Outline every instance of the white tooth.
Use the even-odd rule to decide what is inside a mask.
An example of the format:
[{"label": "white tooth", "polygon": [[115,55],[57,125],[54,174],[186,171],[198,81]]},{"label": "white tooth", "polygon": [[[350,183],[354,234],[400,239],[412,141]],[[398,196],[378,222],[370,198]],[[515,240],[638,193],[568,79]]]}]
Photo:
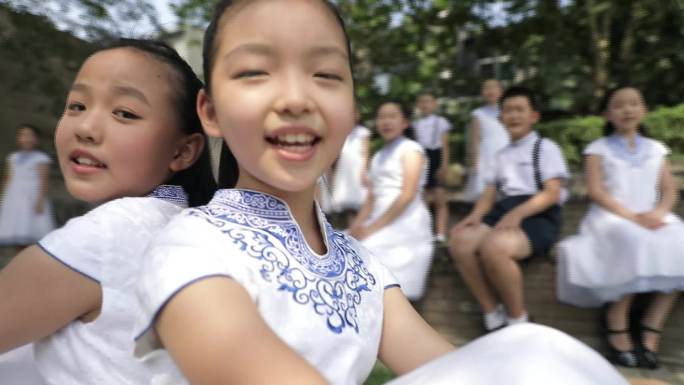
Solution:
[{"label": "white tooth", "polygon": [[293,134],[287,134],[286,137],[286,142],[291,143],[295,143],[297,140],[297,135]]},{"label": "white tooth", "polygon": [[80,157],[77,159],[78,163],[79,163],[83,165],[95,165],[95,162],[88,158]]},{"label": "white tooth", "polygon": [[309,135],[305,134],[301,134],[297,135],[297,141],[300,143],[307,143],[309,138]]}]

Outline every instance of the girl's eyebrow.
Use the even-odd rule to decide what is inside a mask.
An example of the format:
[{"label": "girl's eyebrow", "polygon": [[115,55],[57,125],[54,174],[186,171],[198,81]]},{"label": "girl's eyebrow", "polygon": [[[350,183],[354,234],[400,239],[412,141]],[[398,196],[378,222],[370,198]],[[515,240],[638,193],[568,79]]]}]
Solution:
[{"label": "girl's eyebrow", "polygon": [[[244,43],[234,48],[225,54],[222,59],[224,61],[228,61],[233,56],[241,54],[254,54],[264,56],[276,56],[275,48],[272,45],[263,43],[255,43]],[[349,59],[347,52],[336,45],[331,44],[327,45],[321,45],[315,46],[308,50],[307,55],[312,57],[329,56],[339,56],[346,61]]]},{"label": "girl's eyebrow", "polygon": [[[120,85],[114,87],[114,94],[117,96],[127,96],[132,97],[151,107],[151,105],[146,97],[143,92],[133,87],[129,86]],[[91,88],[87,85],[83,83],[74,83],[71,88],[69,92],[81,92],[87,94],[91,94]]]},{"label": "girl's eyebrow", "polygon": [[115,95],[134,97],[133,98],[137,99],[151,108],[151,105],[146,97],[143,92],[133,87],[129,86],[125,86],[119,85],[121,86],[115,86]]},{"label": "girl's eyebrow", "polygon": [[228,52],[222,57],[222,61],[228,61],[232,57],[243,53],[248,54],[255,54],[265,56],[272,56],[275,54],[274,50],[270,45],[262,43],[245,43],[239,45]]}]

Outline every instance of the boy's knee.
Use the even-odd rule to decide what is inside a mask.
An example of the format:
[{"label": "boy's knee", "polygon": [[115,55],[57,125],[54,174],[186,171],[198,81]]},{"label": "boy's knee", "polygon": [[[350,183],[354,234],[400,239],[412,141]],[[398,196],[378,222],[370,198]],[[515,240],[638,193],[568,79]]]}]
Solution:
[{"label": "boy's knee", "polygon": [[515,241],[511,237],[504,235],[494,233],[486,238],[483,243],[481,249],[481,255],[484,263],[496,263],[503,259],[511,259],[516,249]]}]

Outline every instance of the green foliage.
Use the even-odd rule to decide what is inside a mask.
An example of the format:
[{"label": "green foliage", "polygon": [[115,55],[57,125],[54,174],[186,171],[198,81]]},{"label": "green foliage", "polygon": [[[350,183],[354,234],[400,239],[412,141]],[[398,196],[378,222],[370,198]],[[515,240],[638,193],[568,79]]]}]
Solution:
[{"label": "green foliage", "polygon": [[377,362],[368,378],[364,383],[364,385],[379,385],[384,384],[390,381],[394,378],[394,374],[387,368],[379,362]]},{"label": "green foliage", "polygon": [[[536,128],[542,135],[552,139],[560,145],[570,166],[575,169],[581,168],[582,160],[582,151],[589,143],[601,136],[604,123],[604,119],[597,116],[590,116],[559,120],[538,124]],[[648,114],[644,122],[647,127],[649,136],[663,142],[677,155],[684,155],[684,104],[673,107],[661,107]]]}]

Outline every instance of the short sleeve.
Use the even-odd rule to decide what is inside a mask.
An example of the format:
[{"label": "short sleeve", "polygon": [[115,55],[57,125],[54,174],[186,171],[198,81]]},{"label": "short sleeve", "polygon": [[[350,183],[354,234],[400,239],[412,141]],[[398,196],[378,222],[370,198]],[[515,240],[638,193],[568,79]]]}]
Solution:
[{"label": "short sleeve", "polygon": [[569,174],[565,159],[559,146],[554,142],[547,139],[543,139],[540,157],[540,163],[543,167],[540,167],[542,181],[559,178],[568,179],[570,175]]},{"label": "short sleeve", "polygon": [[[214,226],[208,222],[209,218],[191,215],[187,212],[173,219],[150,245],[144,257],[143,267],[138,282],[136,292],[141,308],[135,327],[136,339],[135,355],[141,357],[162,347],[154,330],[154,324],[158,315],[171,300],[184,289],[204,279],[223,276],[233,279],[244,287],[256,303],[258,284],[254,272],[250,270],[238,253],[246,253]],[[230,228],[222,231],[234,231],[236,236],[240,237],[241,228]]]},{"label": "short sleeve", "polygon": [[661,142],[656,140],[652,140],[652,144],[654,148],[655,153],[660,156],[665,157],[671,154],[671,149]]},{"label": "short sleeve", "polygon": [[51,164],[52,162],[51,158],[46,154],[42,152],[38,152],[36,156],[36,163],[43,164]]},{"label": "short sleeve", "polygon": [[365,138],[369,137],[371,133],[369,129],[363,126],[358,126],[359,137],[364,138]]},{"label": "short sleeve", "polygon": [[113,224],[106,218],[117,218],[111,207],[112,201],[97,208],[82,216],[71,219],[62,227],[49,233],[38,242],[38,246],[55,259],[71,269],[99,283],[102,281],[103,251],[112,241]]},{"label": "short sleeve", "polygon": [[592,142],[584,149],[583,153],[585,156],[588,155],[597,155],[601,156],[605,154],[605,148],[606,150],[605,141],[604,137],[599,139]]}]

